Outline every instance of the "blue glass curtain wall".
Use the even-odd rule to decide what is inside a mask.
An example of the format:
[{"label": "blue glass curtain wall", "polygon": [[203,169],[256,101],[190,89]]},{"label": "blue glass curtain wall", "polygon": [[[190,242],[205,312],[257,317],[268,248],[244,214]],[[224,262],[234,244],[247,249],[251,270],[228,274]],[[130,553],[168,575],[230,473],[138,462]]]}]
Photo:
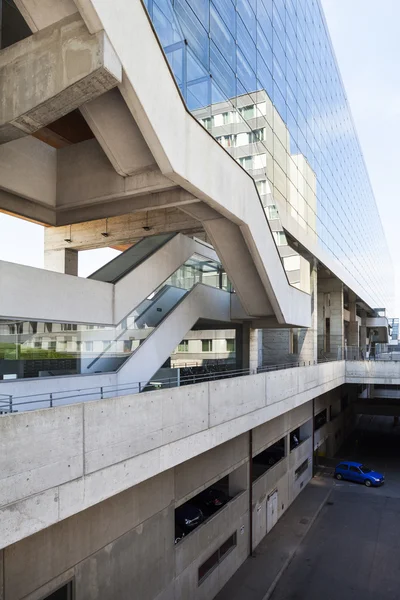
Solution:
[{"label": "blue glass curtain wall", "polygon": [[[312,232],[320,245],[342,265],[373,298],[377,306],[390,306],[392,298],[391,262],[374,196],[330,40],[320,0],[147,0],[146,5],[188,107],[203,124],[261,184],[264,180],[269,183],[273,197],[289,203],[292,216]],[[280,120],[268,114],[270,100],[289,133],[287,145],[283,140]],[[284,166],[275,155],[276,138],[283,144],[287,157]],[[253,132],[261,129],[263,138],[255,148]]]}]

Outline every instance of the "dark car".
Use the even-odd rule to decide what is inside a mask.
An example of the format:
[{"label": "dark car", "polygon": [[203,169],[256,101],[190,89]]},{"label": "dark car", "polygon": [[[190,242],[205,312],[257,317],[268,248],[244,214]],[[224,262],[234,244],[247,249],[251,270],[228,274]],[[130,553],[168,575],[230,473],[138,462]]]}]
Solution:
[{"label": "dark car", "polygon": [[204,516],[200,508],[190,503],[186,503],[179,507],[175,511],[175,524],[181,528],[184,533],[189,533],[204,521]]},{"label": "dark car", "polygon": [[383,474],[376,472],[367,467],[361,463],[349,461],[343,461],[336,466],[334,475],[337,480],[347,480],[362,483],[368,487],[384,485],[385,478]]},{"label": "dark car", "polygon": [[214,488],[210,488],[205,490],[199,494],[194,498],[192,502],[201,509],[201,510],[205,515],[209,516],[213,514],[228,502],[229,499],[226,493],[220,490]]}]

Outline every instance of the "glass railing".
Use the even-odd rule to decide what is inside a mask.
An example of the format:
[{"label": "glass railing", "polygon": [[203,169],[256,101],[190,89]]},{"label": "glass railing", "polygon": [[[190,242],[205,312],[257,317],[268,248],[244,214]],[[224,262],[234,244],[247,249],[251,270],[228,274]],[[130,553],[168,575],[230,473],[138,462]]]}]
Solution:
[{"label": "glass railing", "polygon": [[148,258],[177,234],[175,233],[162,234],[151,236],[143,239],[89,276],[90,279],[106,282],[114,284]]},{"label": "glass railing", "polygon": [[28,378],[116,371],[137,349],[195,285],[200,283],[231,292],[231,285],[220,263],[194,254],[116,326],[103,326],[92,324],[52,323],[45,322],[0,320],[0,379]]}]

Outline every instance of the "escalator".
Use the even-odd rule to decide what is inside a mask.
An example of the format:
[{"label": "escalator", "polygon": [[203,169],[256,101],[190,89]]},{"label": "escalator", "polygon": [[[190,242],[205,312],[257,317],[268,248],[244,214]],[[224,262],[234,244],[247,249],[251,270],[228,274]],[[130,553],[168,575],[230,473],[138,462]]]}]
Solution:
[{"label": "escalator", "polygon": [[[181,234],[166,234],[145,238],[87,278],[100,283],[101,296],[92,295],[93,286],[85,279],[74,278],[71,283],[80,287],[77,299],[88,306],[93,305],[93,315],[99,302],[109,302],[113,309],[108,313],[114,315],[114,324],[89,321],[63,322],[62,306],[56,317],[60,321],[46,322],[21,319],[17,321],[18,327],[10,338],[8,322],[0,326],[0,350],[3,338],[8,341],[7,348],[0,357],[0,379],[24,379],[73,375],[115,373],[118,380],[143,382],[154,375],[169,357],[184,336],[200,318],[217,321],[230,322],[230,283],[213,249],[207,245]],[[33,294],[33,304],[37,300]],[[69,310],[72,315],[77,311]]]}]

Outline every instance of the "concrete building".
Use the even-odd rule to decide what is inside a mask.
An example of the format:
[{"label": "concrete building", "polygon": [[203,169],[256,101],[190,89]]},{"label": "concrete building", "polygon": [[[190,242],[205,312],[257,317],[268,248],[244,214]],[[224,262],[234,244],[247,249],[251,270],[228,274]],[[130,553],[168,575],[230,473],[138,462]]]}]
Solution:
[{"label": "concrete building", "polygon": [[[135,595],[142,600],[212,599],[270,530],[311,478],[319,456],[334,455],[363,411],[395,414],[400,364],[391,359],[370,361],[388,341],[388,319],[391,309],[391,261],[319,1],[279,2],[275,0],[148,0],[143,4],[138,0],[4,0],[0,2],[0,210],[45,226],[44,270],[0,260],[0,600],[125,600]],[[80,250],[113,247],[122,253],[87,278],[77,277]]]}]

